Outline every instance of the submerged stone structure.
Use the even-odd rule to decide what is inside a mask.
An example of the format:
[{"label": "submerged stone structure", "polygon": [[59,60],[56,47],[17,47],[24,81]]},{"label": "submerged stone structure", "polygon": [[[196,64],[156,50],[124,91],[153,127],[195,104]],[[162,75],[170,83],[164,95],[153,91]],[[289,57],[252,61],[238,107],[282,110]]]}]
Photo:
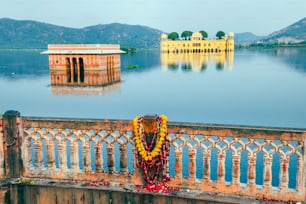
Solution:
[{"label": "submerged stone structure", "polygon": [[168,39],[168,38],[166,34],[162,34],[160,44],[160,48],[162,53],[205,53],[214,52],[212,53],[219,52],[229,52],[234,51],[234,33],[231,32],[227,34],[220,39],[213,39],[209,40],[203,39],[202,34],[198,32],[194,32],[196,33],[193,33],[190,40],[174,40]]},{"label": "submerged stone structure", "polygon": [[120,46],[117,44],[50,44],[47,51],[41,53],[44,54],[48,54],[49,58],[50,73],[51,85],[94,86],[108,85],[109,84],[120,81],[120,54],[125,52],[120,50]]}]

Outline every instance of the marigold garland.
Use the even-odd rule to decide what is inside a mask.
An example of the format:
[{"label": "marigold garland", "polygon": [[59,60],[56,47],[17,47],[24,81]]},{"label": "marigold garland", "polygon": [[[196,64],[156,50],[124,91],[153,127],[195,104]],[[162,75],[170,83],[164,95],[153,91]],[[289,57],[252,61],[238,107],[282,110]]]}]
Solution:
[{"label": "marigold garland", "polygon": [[167,138],[167,123],[168,119],[165,115],[161,115],[155,118],[155,125],[154,121],[150,121],[154,117],[148,116],[149,121],[146,121],[147,117],[136,116],[133,121],[133,125],[135,146],[135,154],[136,166],[142,169],[144,178],[146,185],[143,186],[143,188],[150,192],[154,191],[157,192],[170,193],[179,189],[178,188],[169,186],[167,183],[170,179],[169,174],[167,167],[168,160],[169,156],[170,146],[170,142]]},{"label": "marigold garland", "polygon": [[144,130],[142,122],[143,121],[143,117],[137,116],[134,118],[133,123],[134,128],[135,144],[137,150],[142,159],[146,161],[151,161],[159,155],[164,141],[167,135],[167,117],[164,115],[160,115],[162,116],[157,117],[158,127],[158,131],[157,140],[153,149],[150,148],[152,147],[147,147],[145,146],[143,141],[142,140],[144,136]]}]

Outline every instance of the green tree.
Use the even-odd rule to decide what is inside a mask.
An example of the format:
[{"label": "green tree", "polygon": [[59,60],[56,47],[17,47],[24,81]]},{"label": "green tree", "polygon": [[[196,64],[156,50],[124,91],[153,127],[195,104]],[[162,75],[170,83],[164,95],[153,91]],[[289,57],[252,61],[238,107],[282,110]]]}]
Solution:
[{"label": "green tree", "polygon": [[208,35],[206,31],[200,30],[202,31],[198,31],[202,34],[202,39],[204,39],[208,37]]},{"label": "green tree", "polygon": [[176,40],[180,37],[179,36],[177,32],[172,32],[168,35],[168,39],[175,40]]},{"label": "green tree", "polygon": [[217,36],[220,40],[224,35],[225,37],[225,33],[223,31],[218,31],[216,34],[216,38]]},{"label": "green tree", "polygon": [[183,31],[181,34],[181,38],[186,39],[184,40],[190,39],[193,33],[192,31]]}]

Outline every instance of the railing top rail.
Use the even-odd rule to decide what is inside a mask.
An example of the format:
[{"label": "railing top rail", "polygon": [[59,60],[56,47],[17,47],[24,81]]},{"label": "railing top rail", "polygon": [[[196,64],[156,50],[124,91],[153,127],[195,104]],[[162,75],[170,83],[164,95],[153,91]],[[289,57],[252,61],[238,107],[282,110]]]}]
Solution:
[{"label": "railing top rail", "polygon": [[[213,124],[197,123],[175,122],[168,122],[168,132],[171,134],[191,134],[195,135],[200,134],[210,136],[214,135],[224,137],[229,136],[259,138],[264,138],[268,137],[272,140],[275,139],[304,141],[306,136],[306,129],[288,128],[266,127],[252,126],[230,125]],[[117,129],[121,131],[133,131],[132,120],[120,120],[98,119],[87,119],[73,118],[31,117],[23,117],[23,126],[27,128],[43,127],[46,128],[68,128],[77,129],[75,128],[84,129],[97,129],[112,130]]]}]

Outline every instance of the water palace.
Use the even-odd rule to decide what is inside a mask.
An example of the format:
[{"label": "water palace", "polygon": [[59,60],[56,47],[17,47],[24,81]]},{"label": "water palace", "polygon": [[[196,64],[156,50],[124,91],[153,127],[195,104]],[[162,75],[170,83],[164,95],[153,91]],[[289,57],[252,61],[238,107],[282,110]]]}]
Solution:
[{"label": "water palace", "polygon": [[190,40],[172,40],[167,38],[169,37],[165,34],[161,34],[160,48],[162,53],[196,53],[217,52],[229,52],[234,51],[234,33],[231,32],[227,34],[220,39],[211,39],[209,40],[203,39],[202,34],[198,32],[194,32],[191,37]]}]

